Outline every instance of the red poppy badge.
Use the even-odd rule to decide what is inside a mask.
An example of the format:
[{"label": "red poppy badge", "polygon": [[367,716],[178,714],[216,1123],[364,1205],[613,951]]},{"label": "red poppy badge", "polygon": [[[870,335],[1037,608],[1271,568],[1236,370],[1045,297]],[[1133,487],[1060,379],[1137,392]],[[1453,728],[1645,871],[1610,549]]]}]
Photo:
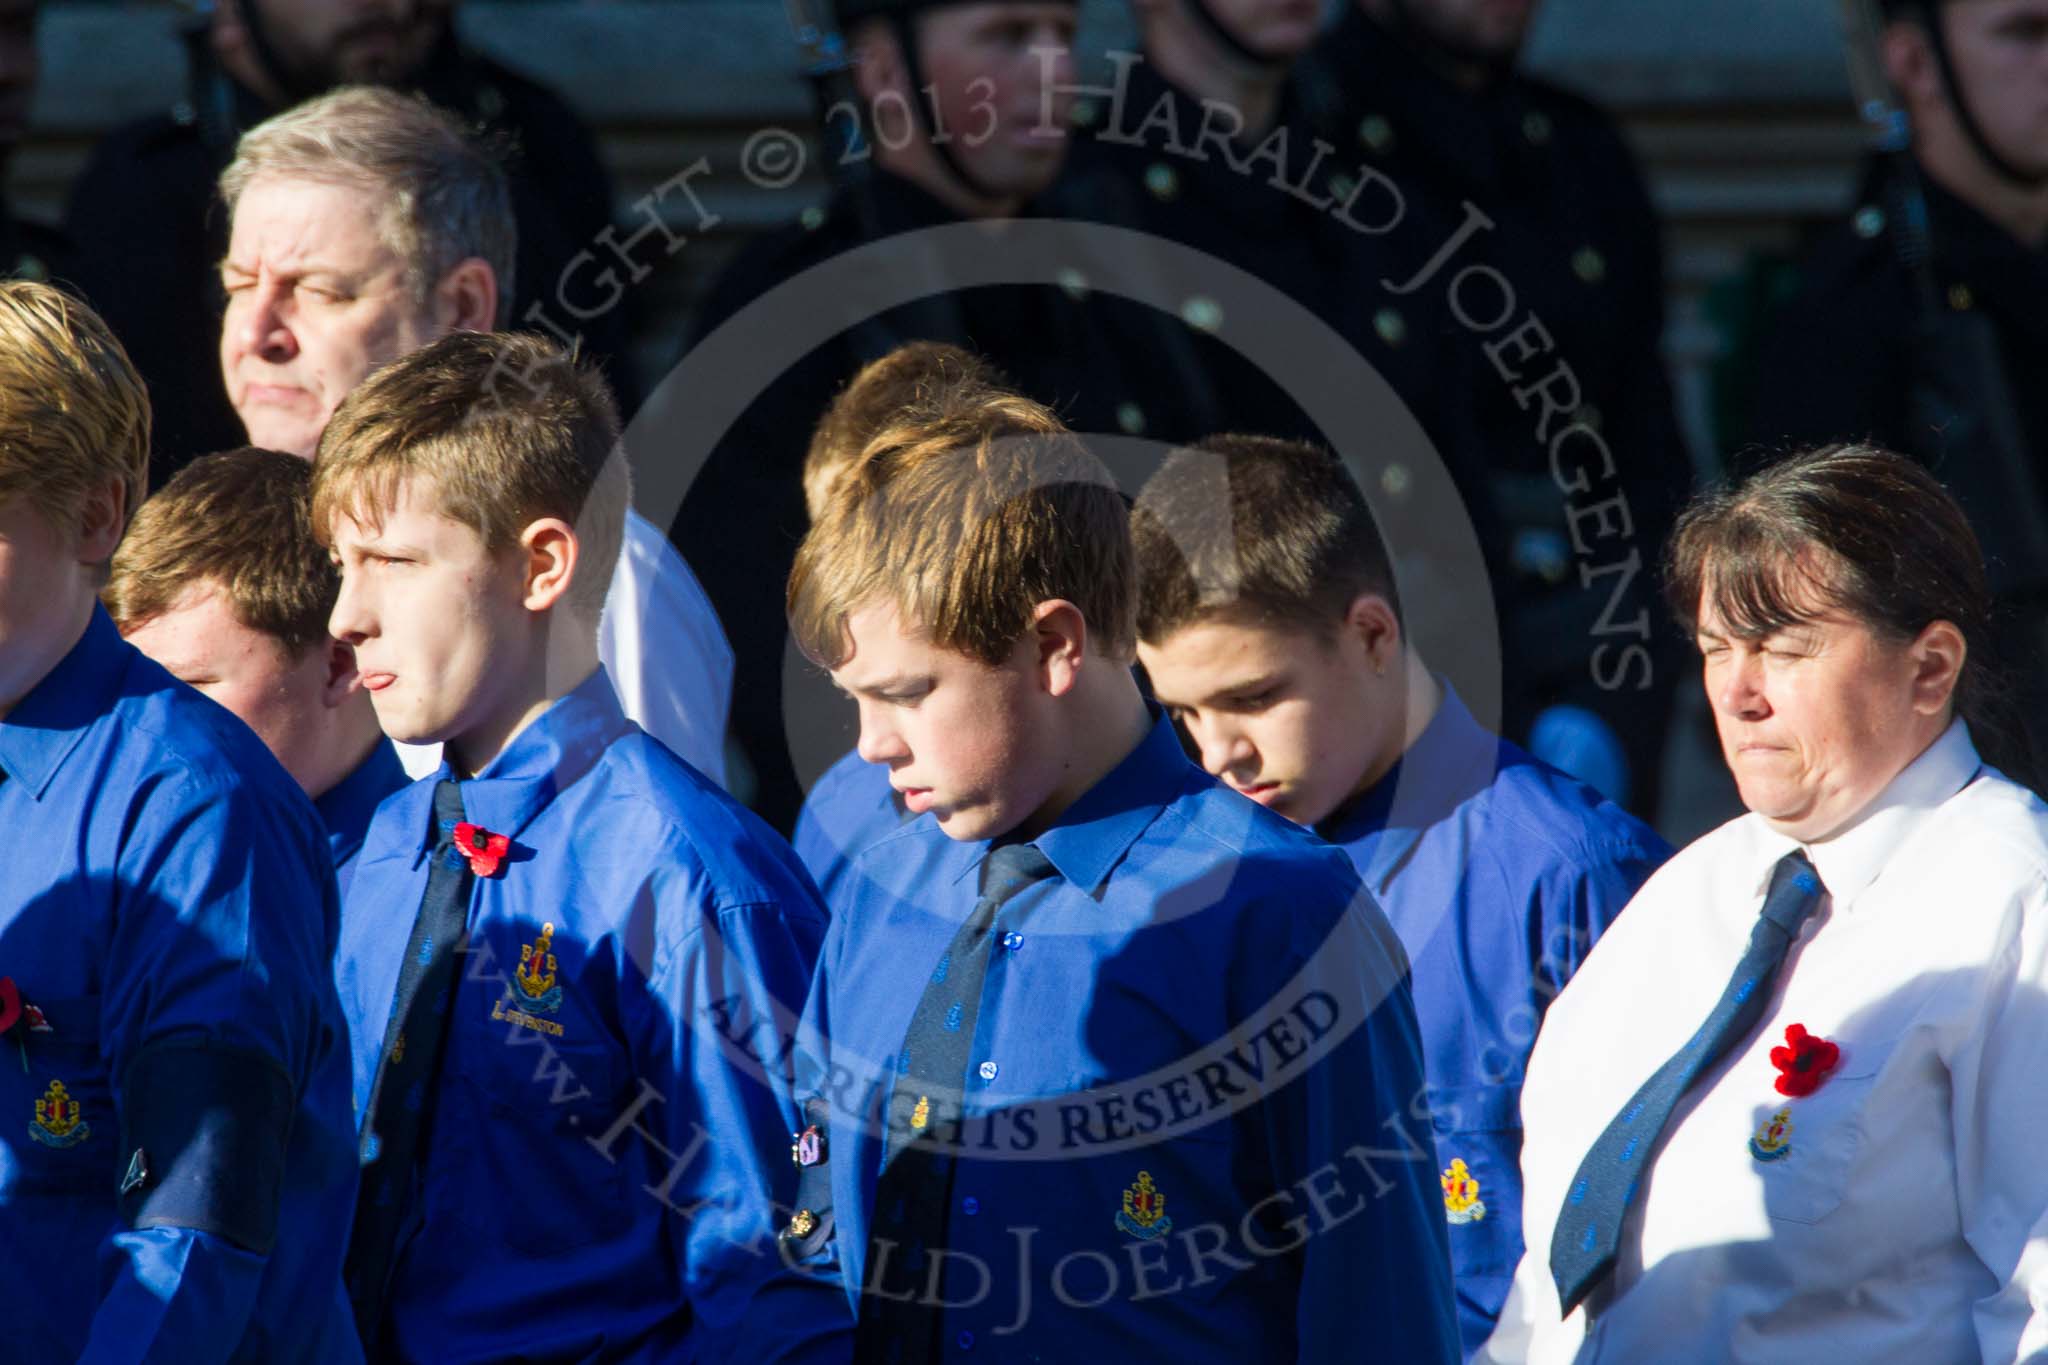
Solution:
[{"label": "red poppy badge", "polygon": [[510,847],[510,836],[493,833],[474,823],[463,822],[456,825],[454,832],[455,848],[467,860],[475,876],[487,878],[496,874]]},{"label": "red poppy badge", "polygon": [[1791,1097],[1803,1097],[1812,1094],[1839,1062],[1840,1050],[1835,1043],[1809,1034],[1803,1025],[1795,1023],[1788,1026],[1785,1032],[1786,1046],[1774,1047],[1769,1054],[1772,1063],[1780,1073],[1775,1080],[1775,1087],[1780,1094]]}]

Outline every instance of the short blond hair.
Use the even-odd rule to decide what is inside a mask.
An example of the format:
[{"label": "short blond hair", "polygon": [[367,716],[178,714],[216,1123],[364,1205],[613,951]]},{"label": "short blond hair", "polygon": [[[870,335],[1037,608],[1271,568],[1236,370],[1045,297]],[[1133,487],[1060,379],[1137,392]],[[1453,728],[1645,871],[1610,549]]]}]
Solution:
[{"label": "short blond hair", "polygon": [[483,259],[495,274],[499,304],[497,326],[507,325],[514,282],[516,234],[508,182],[499,158],[451,115],[420,97],[378,87],[350,86],[316,97],[258,124],[242,136],[217,185],[231,216],[249,187],[259,181],[312,181],[380,195],[379,228],[387,244],[405,263],[405,284],[416,302],[424,303],[448,271],[471,256]]},{"label": "short blond hair", "polygon": [[101,599],[118,628],[125,634],[170,610],[195,586],[211,584],[224,594],[235,618],[247,628],[272,637],[291,660],[329,639],[327,625],[338,595],[339,573],[311,529],[311,467],[296,455],[252,446],[194,459],[140,507],[116,553]]},{"label": "short blond hair", "polygon": [[975,354],[949,343],[924,340],[910,342],[863,366],[829,405],[812,434],[801,477],[810,520],[819,521],[839,476],[854,462],[872,439],[904,411],[914,407],[930,408],[949,399],[966,399],[978,393],[1000,389],[1003,382],[993,366]]},{"label": "short blond hair", "polygon": [[1130,658],[1136,641],[1133,560],[1127,508],[1107,469],[1047,408],[1013,394],[993,393],[932,418],[909,417],[878,432],[844,475],[822,517],[801,543],[787,589],[788,616],[799,648],[824,667],[837,668],[851,655],[846,620],[861,607],[884,601],[935,644],[994,665],[1008,659],[1041,602],[1063,598],[1079,607],[1099,653]]},{"label": "short blond hair", "polygon": [[54,525],[78,516],[93,490],[109,479],[120,478],[125,490],[124,516],[132,516],[146,491],[151,431],[151,411],[146,388],[120,343],[92,308],[50,286],[24,281],[0,283],[0,502],[23,495]]},{"label": "short blond hair", "polygon": [[598,620],[619,553],[631,488],[615,403],[602,375],[578,355],[534,334],[455,332],[376,371],[343,400],[324,432],[313,469],[313,531],[327,544],[339,515],[373,528],[395,506],[405,486],[429,486],[436,511],[474,530],[493,553],[514,546],[527,525],[545,516],[563,519],[577,529],[579,559],[567,602],[593,623]]}]

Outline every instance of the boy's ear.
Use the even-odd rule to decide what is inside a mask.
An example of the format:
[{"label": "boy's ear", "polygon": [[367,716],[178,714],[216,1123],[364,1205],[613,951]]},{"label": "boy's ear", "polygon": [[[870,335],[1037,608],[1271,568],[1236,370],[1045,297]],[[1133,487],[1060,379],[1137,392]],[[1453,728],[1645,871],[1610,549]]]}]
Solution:
[{"label": "boy's ear", "polygon": [[559,518],[547,517],[531,522],[522,533],[519,543],[524,562],[525,583],[522,604],[529,612],[541,612],[553,609],[564,597],[574,576],[580,555],[580,547],[574,527]]},{"label": "boy's ear", "polygon": [[1065,695],[1078,681],[1089,643],[1087,622],[1079,608],[1063,598],[1040,603],[1034,610],[1030,639],[1037,668],[1046,691],[1054,697]]},{"label": "boy's ear", "polygon": [[131,509],[127,506],[128,488],[124,480],[116,476],[105,479],[88,490],[75,521],[80,537],[78,560],[82,565],[103,566],[110,562],[125,530]]},{"label": "boy's ear", "polygon": [[352,646],[342,641],[329,638],[324,647],[327,660],[327,674],[322,696],[323,705],[329,709],[339,707],[358,691],[360,684],[360,675]]},{"label": "boy's ear", "polygon": [[1382,594],[1367,592],[1355,598],[1346,612],[1345,627],[1358,641],[1375,675],[1380,676],[1398,665],[1402,648],[1401,623],[1390,602]]}]

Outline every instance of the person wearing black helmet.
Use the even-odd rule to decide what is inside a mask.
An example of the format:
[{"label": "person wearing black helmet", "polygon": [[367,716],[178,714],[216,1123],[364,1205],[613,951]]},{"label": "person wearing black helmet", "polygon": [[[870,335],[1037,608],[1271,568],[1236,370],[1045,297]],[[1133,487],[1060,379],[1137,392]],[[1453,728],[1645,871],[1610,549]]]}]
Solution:
[{"label": "person wearing black helmet", "polygon": [[1298,77],[1317,94],[1325,138],[1397,184],[1414,220],[1452,224],[1440,241],[1402,242],[1411,265],[1385,298],[1359,301],[1363,310],[1449,304],[1451,387],[1464,401],[1459,424],[1431,433],[1482,475],[1468,496],[1506,527],[1487,548],[1503,629],[1504,732],[1647,819],[1654,817],[1667,715],[1679,673],[1676,639],[1655,596],[1654,564],[1692,475],[1662,358],[1664,281],[1659,223],[1635,161],[1612,117],[1580,96],[1517,69],[1539,0],[1349,0]]},{"label": "person wearing black helmet", "polygon": [[[960,289],[919,232],[973,222],[985,232],[985,251],[999,253],[1015,219],[1038,216],[1037,199],[1055,179],[1067,154],[1074,74],[1070,49],[1078,11],[1071,0],[842,0],[825,22],[846,54],[841,87],[825,91],[827,137],[846,134],[850,107],[861,116],[855,137],[827,149],[838,183],[829,202],[797,223],[749,244],[714,282],[691,330],[684,363],[728,322],[782,282],[867,244],[892,243],[869,273],[909,283],[915,301],[866,317],[844,290],[825,289],[806,303],[807,314],[846,308],[841,333],[806,355],[799,352],[719,439],[682,503],[671,537],[695,566],[725,625],[736,656],[732,733],[752,772],[732,779],[757,811],[787,832],[803,799],[790,746],[809,749],[784,723],[813,709],[786,705],[783,585],[808,522],[800,475],[812,429],[837,391],[862,365],[916,339],[949,342],[983,355],[1030,397],[1053,405],[1076,430],[1146,434],[1200,386],[1179,384],[1147,393],[1130,358],[1147,348],[1099,325],[1086,289],[1067,271],[1058,283]],[[820,769],[845,751],[847,739],[835,729],[816,741]]]},{"label": "person wearing black helmet", "polygon": [[213,189],[241,134],[281,110],[342,84],[378,84],[418,91],[474,128],[506,140],[519,247],[511,316],[516,327],[546,327],[531,316],[538,307],[556,327],[580,329],[585,351],[603,361],[616,388],[625,375],[615,360],[625,343],[625,317],[617,307],[580,321],[557,302],[558,290],[578,285],[571,301],[587,307],[594,286],[565,272],[611,221],[612,190],[588,130],[555,93],[459,43],[451,20],[456,0],[211,0],[187,31],[188,90],[168,111],[115,129],[102,141],[72,190],[66,225],[75,243],[75,280],[120,336],[149,387],[157,415],[150,483],[156,487],[199,453],[241,445],[242,427],[221,384],[215,357],[223,302],[215,269],[226,251],[228,219]]},{"label": "person wearing black helmet", "polygon": [[1762,454],[1817,441],[1870,438],[1923,461],[1950,487],[1978,529],[2011,633],[2004,643],[2040,703],[2048,648],[2048,392],[2038,377],[2048,370],[2048,87],[2048,0],[1881,0],[1862,36],[1864,66],[1889,87],[1859,92],[1891,117],[1890,144],[1867,161],[1852,212],[1814,240],[1799,267],[1800,282],[1780,308],[1759,349],[1748,437]]}]

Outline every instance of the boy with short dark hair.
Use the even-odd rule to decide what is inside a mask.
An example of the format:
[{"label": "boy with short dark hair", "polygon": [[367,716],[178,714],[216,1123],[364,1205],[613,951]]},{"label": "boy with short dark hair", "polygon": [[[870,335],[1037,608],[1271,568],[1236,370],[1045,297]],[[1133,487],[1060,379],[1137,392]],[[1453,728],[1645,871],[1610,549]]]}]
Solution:
[{"label": "boy with short dark hair", "polygon": [[795,1153],[805,1176],[784,1240],[805,1256],[833,1233],[863,1360],[950,1360],[983,1344],[1001,1358],[1151,1358],[1186,1362],[1354,1359],[1363,1321],[1390,1360],[1455,1360],[1455,1325],[1428,1146],[1404,1133],[1402,1105],[1420,1083],[1419,1055],[1398,946],[1341,854],[1223,790],[1188,764],[1166,718],[1148,709],[1131,674],[1135,587],[1126,506],[1100,463],[1069,434],[999,439],[966,423],[967,438],[936,428],[870,447],[800,547],[787,598],[796,639],[859,704],[863,757],[884,764],[917,819],[863,853],[833,918],[807,1014],[808,1130]]},{"label": "boy with short dark hair", "polygon": [[1587,787],[1483,729],[1408,643],[1386,549],[1358,487],[1335,455],[1310,445],[1230,435],[1172,453],[1142,489],[1132,516],[1141,594],[1138,651],[1160,701],[1184,728],[1210,773],[1257,802],[1319,832],[1344,849],[1385,909],[1411,960],[1429,1087],[1415,1107],[1433,1116],[1465,1349],[1476,1350],[1497,1317],[1521,1251],[1519,1082],[1543,1012],[1604,929],[1671,850],[1655,833]]},{"label": "boy with short dark hair", "polygon": [[347,903],[337,973],[354,1032],[364,1175],[347,1270],[359,1326],[369,1350],[410,1359],[726,1359],[744,1334],[753,1359],[828,1339],[845,1324],[843,1304],[773,1259],[771,1191],[794,1119],[780,1038],[805,992],[824,917],[788,849],[701,775],[627,721],[597,655],[597,615],[610,579],[629,493],[612,399],[594,370],[532,335],[456,333],[394,362],[350,393],[327,428],[315,467],[314,521],[342,568],[331,633],[351,646],[383,727],[395,740],[443,743],[444,769],[387,801],[373,822]]},{"label": "boy with short dark hair", "polygon": [[193,460],[141,506],[115,555],[102,601],[123,636],[177,677],[230,710],[260,737],[314,803],[327,831],[339,889],[344,897],[375,806],[409,781],[396,751],[381,733],[368,698],[360,689],[352,650],[326,633],[340,578],[311,527],[311,467],[290,453],[246,447]]}]

